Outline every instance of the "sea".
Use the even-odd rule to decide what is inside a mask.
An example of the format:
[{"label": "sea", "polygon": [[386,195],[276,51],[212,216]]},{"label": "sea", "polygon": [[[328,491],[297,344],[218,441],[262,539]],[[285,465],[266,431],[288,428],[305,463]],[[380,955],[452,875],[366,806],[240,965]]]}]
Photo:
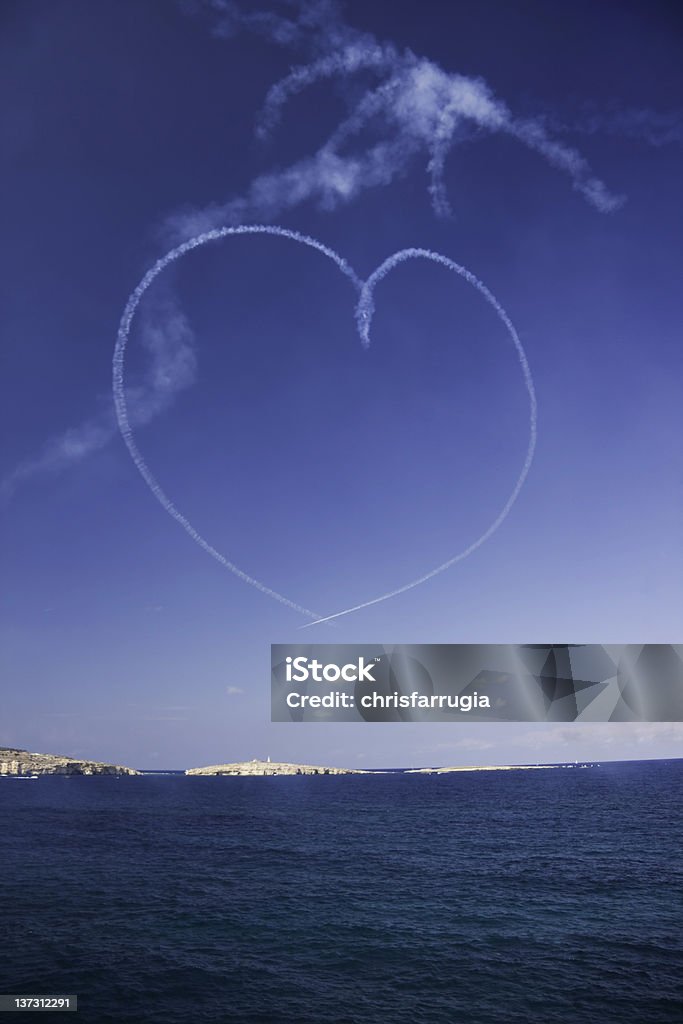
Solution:
[{"label": "sea", "polygon": [[77,994],[77,1021],[241,1024],[679,1024],[683,1019],[683,760],[603,764],[590,767],[427,775],[403,774],[234,778],[152,774],[136,777],[42,777],[34,781],[0,778],[0,994]]}]

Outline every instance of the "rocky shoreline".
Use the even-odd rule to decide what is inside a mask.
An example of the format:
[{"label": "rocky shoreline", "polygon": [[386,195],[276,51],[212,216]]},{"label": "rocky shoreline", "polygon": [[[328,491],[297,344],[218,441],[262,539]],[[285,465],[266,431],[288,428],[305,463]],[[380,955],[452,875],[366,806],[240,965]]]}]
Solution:
[{"label": "rocky shoreline", "polygon": [[12,776],[17,777],[43,775],[81,775],[136,776],[144,773],[135,769],[113,764],[69,758],[65,756],[37,753],[15,748],[0,748],[0,776]]},{"label": "rocky shoreline", "polygon": [[266,761],[255,759],[250,761],[200,767],[186,770],[184,775],[193,776],[261,776],[284,775],[333,775],[368,774],[361,770],[347,769],[330,767]]}]

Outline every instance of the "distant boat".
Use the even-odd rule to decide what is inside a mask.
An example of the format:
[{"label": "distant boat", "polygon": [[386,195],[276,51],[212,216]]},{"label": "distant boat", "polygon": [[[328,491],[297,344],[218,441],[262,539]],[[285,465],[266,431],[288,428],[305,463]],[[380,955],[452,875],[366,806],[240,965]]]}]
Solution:
[{"label": "distant boat", "polygon": [[40,777],[37,775],[26,775],[0,774],[0,778],[12,779],[19,780],[35,780]]}]

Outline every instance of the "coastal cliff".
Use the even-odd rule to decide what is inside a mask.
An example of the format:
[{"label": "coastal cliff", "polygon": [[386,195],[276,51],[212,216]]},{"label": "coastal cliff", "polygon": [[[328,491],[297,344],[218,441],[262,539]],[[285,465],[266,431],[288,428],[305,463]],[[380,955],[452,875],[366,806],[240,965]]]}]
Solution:
[{"label": "coastal cliff", "polygon": [[185,775],[204,776],[261,776],[284,775],[332,775],[365,774],[363,771],[322,766],[316,766],[256,760],[252,761],[209,766],[185,770]]},{"label": "coastal cliff", "polygon": [[30,752],[22,749],[0,748],[0,776],[63,775],[141,775],[138,770],[118,765],[70,758],[63,756]]}]

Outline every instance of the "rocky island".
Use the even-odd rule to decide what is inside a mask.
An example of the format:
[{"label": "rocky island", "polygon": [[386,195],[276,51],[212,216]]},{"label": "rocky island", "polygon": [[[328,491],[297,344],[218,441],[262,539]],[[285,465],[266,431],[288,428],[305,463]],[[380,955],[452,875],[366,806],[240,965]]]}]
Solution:
[{"label": "rocky island", "polygon": [[65,756],[37,753],[15,748],[0,748],[0,776],[73,775],[100,775],[127,776],[143,774],[138,770],[118,765],[70,758]]},{"label": "rocky island", "polygon": [[284,775],[333,775],[366,774],[366,772],[359,770],[276,762],[255,759],[250,761],[209,766],[185,770],[185,774],[195,776],[261,776]]}]

